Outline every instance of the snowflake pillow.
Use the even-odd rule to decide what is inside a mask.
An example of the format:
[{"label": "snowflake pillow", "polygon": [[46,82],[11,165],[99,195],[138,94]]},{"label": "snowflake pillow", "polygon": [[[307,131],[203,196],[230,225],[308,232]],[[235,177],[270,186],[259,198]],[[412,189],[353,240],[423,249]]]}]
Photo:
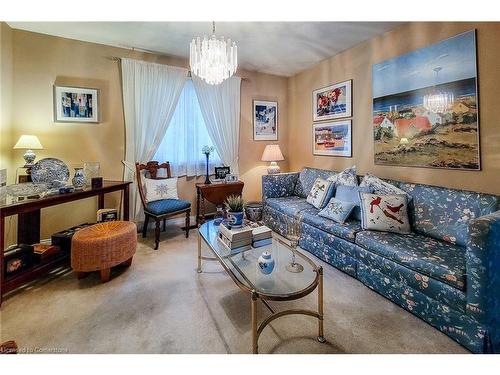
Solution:
[{"label": "snowflake pillow", "polygon": [[313,186],[307,197],[307,202],[311,204],[316,208],[321,209],[325,207],[325,206],[333,195],[335,187],[335,184],[331,181],[326,180],[321,178],[316,178]]},{"label": "snowflake pillow", "polygon": [[328,180],[333,182],[338,186],[342,185],[345,186],[358,186],[358,182],[356,172],[356,166],[352,166],[352,167],[347,168],[340,172],[328,178]]},{"label": "snowflake pillow", "polygon": [[361,212],[361,225],[364,230],[373,230],[406,234],[411,233],[408,215],[407,199],[407,195],[384,195],[359,192]]},{"label": "snowflake pillow", "polygon": [[318,215],[329,219],[342,224],[346,221],[349,216],[356,205],[354,202],[347,202],[339,200],[335,198],[331,198],[329,202],[324,209],[319,212]]},{"label": "snowflake pillow", "polygon": [[162,179],[152,179],[144,178],[144,189],[146,201],[147,203],[159,200],[168,199],[178,199],[177,184],[177,176],[172,178]]}]

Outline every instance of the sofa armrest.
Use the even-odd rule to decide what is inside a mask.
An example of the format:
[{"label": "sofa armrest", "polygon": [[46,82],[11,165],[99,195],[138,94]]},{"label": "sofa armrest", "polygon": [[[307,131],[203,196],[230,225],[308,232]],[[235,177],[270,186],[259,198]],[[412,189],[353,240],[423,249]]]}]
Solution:
[{"label": "sofa armrest", "polygon": [[290,173],[285,173],[266,175],[262,175],[262,199],[265,204],[266,199],[271,198],[283,197],[290,196],[294,195],[295,186],[298,180],[299,174],[298,172],[294,172]]},{"label": "sofa armrest", "polygon": [[500,214],[500,210],[493,213],[474,219],[469,222],[469,230],[466,251],[466,269],[467,313],[475,317],[478,321],[496,327],[500,333]]}]

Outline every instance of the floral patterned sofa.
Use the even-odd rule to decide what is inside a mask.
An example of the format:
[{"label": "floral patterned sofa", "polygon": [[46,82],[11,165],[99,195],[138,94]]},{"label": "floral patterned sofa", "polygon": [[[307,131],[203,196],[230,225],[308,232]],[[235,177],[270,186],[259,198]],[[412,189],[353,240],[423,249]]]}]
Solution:
[{"label": "floral patterned sofa", "polygon": [[500,352],[500,197],[491,195],[417,184],[386,180],[408,193],[412,198],[409,214],[413,232],[409,235],[361,230],[360,221],[353,220],[340,224],[317,215],[319,210],[306,202],[306,197],[317,177],[327,178],[337,172],[306,167],[299,173],[287,173],[263,176],[262,185],[264,207],[263,219],[266,224],[278,233],[285,234],[285,216],[302,215],[302,231],[300,246],[326,262],[358,279],[366,285],[440,330],[473,352],[479,353]]}]

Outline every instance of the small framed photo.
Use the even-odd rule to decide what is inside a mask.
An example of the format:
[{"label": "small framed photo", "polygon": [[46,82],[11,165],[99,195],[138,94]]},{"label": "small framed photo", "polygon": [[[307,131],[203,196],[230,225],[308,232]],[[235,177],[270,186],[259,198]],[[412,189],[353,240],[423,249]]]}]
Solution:
[{"label": "small framed photo", "polygon": [[230,167],[228,166],[225,166],[221,167],[215,167],[215,178],[218,179],[223,179],[227,176],[226,175],[230,174]]},{"label": "small framed photo", "polygon": [[99,123],[99,90],[92,88],[68,87],[54,85],[54,122]]},{"label": "small framed photo", "polygon": [[318,155],[331,156],[352,157],[352,120],[345,120],[343,121],[331,122],[314,124],[312,125],[313,133],[312,137],[313,139],[313,154]]},{"label": "small framed photo", "polygon": [[352,80],[348,80],[343,82],[331,85],[327,87],[319,89],[313,91],[312,99],[313,117],[313,121],[318,121],[327,120],[350,117],[352,116]]},{"label": "small framed photo", "polygon": [[231,183],[238,182],[238,176],[233,174],[227,174],[225,178],[227,183]]},{"label": "small framed photo", "polygon": [[253,120],[254,134],[253,139],[256,141],[274,141],[278,140],[278,105],[277,101],[267,101],[253,100]]}]

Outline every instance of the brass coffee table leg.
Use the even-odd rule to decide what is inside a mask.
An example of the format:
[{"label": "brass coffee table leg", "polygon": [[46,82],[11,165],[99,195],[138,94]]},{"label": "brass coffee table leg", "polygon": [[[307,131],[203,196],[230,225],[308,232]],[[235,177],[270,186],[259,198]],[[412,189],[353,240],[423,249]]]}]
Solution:
[{"label": "brass coffee table leg", "polygon": [[319,275],[318,290],[318,335],[317,340],[321,343],[323,343],[327,340],[324,338],[323,315],[323,271],[322,267],[319,267],[318,271],[317,271]]},{"label": "brass coffee table leg", "polygon": [[258,354],[258,343],[257,322],[257,303],[258,295],[253,290],[251,298],[251,308],[252,330],[252,342],[253,354]]}]

